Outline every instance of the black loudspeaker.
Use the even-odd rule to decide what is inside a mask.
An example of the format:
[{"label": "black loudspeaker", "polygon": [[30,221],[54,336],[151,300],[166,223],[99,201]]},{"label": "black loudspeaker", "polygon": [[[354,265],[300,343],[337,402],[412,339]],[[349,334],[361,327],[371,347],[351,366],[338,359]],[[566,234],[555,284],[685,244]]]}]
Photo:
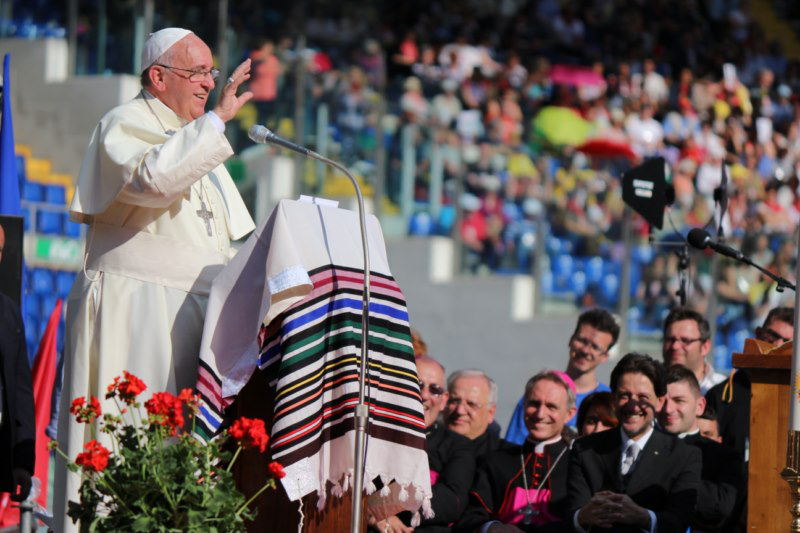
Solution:
[{"label": "black loudspeaker", "polygon": [[662,229],[664,209],[674,201],[674,189],[666,183],[666,164],[664,158],[658,157],[647,161],[641,165],[623,173],[622,180],[622,190],[624,202],[643,217],[647,222],[658,229]]},{"label": "black loudspeaker", "polygon": [[4,293],[20,306],[22,296],[23,242],[23,217],[0,215],[0,292]]}]

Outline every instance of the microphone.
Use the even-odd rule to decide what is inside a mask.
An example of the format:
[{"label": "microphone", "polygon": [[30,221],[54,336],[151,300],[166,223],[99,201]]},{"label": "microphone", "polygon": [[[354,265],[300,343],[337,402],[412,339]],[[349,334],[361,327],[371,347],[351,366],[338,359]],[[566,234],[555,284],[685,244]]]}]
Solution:
[{"label": "microphone", "polygon": [[690,230],[687,237],[688,242],[695,248],[700,249],[712,248],[716,252],[739,261],[744,261],[745,259],[744,254],[740,251],[721,243],[712,240],[708,232],[700,228],[695,228]]},{"label": "microphone", "polygon": [[253,125],[249,130],[248,135],[251,140],[258,144],[271,144],[279,146],[307,157],[318,158],[316,153],[304,147],[291,142],[275,134],[263,125]]}]

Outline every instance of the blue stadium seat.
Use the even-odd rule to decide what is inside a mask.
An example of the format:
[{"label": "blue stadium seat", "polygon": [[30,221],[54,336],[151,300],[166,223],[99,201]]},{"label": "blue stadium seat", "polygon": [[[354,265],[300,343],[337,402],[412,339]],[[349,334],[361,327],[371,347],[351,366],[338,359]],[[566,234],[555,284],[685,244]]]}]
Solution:
[{"label": "blue stadium seat", "polygon": [[552,272],[548,271],[544,271],[541,276],[541,289],[544,295],[549,295],[553,294],[554,290],[554,282]]},{"label": "blue stadium seat", "polygon": [[549,255],[554,256],[560,254],[562,251],[562,241],[557,237],[550,235],[546,241],[546,250]]},{"label": "blue stadium seat", "polygon": [[23,223],[23,228],[24,232],[28,232],[30,228],[30,210],[26,207],[22,207]]},{"label": "blue stadium seat", "polygon": [[615,306],[618,300],[619,294],[619,287],[620,285],[619,276],[614,273],[609,273],[604,276],[600,285],[600,294],[603,305],[609,307]]},{"label": "blue stadium seat", "polygon": [[723,373],[731,369],[731,365],[732,357],[731,353],[726,345],[723,344],[714,346],[713,351],[714,367],[716,371]]},{"label": "blue stadium seat", "polygon": [[596,284],[601,281],[603,274],[603,268],[604,262],[602,257],[596,256],[590,258],[586,263],[586,267],[585,271],[587,279],[587,283],[592,284]]},{"label": "blue stadium seat", "polygon": [[448,235],[451,233],[456,217],[456,208],[452,205],[443,205],[439,214],[439,218],[437,222],[436,233],[439,235]]},{"label": "blue stadium seat", "polygon": [[70,291],[75,278],[75,272],[61,271],[55,274],[55,291],[58,297],[59,297],[65,300]]},{"label": "blue stadium seat", "polygon": [[40,311],[40,306],[41,304],[39,295],[32,292],[27,292],[29,293],[24,294],[24,301],[26,316],[29,314],[35,317],[39,315]]},{"label": "blue stadium seat", "polygon": [[39,295],[49,295],[53,294],[54,288],[54,284],[51,272],[50,270],[39,268],[34,268],[29,275],[31,291]]},{"label": "blue stadium seat", "polygon": [[26,162],[24,156],[18,154],[15,158],[17,175],[21,186],[26,180]]},{"label": "blue stadium seat", "polygon": [[565,254],[560,254],[552,260],[552,271],[555,278],[569,278],[573,272],[574,261],[571,255]]},{"label": "blue stadium seat", "polygon": [[586,291],[587,287],[587,282],[586,275],[581,271],[576,270],[570,278],[569,288],[571,292],[575,293],[575,295],[579,297],[583,295]]},{"label": "blue stadium seat", "polygon": [[43,187],[41,184],[25,180],[22,184],[21,196],[23,200],[34,202],[42,202],[44,198],[44,192]]},{"label": "blue stadium seat", "polygon": [[433,219],[429,213],[422,211],[414,214],[409,221],[409,235],[425,236],[430,235],[433,229]]},{"label": "blue stadium seat", "polygon": [[38,339],[39,323],[38,319],[30,315],[26,315],[25,324],[25,331],[26,343],[30,346],[31,344],[35,346],[38,344]]},{"label": "blue stadium seat", "polygon": [[66,193],[65,188],[61,185],[45,185],[45,202],[52,204],[58,205],[62,205],[62,206],[66,204]]},{"label": "blue stadium seat", "polygon": [[68,237],[76,238],[80,237],[81,228],[81,224],[74,222],[69,219],[69,213],[62,214],[63,220],[63,234]]},{"label": "blue stadium seat", "polygon": [[62,231],[62,214],[60,213],[44,210],[37,211],[37,221],[36,228],[38,233],[47,234],[60,234]]},{"label": "blue stadium seat", "polygon": [[59,323],[57,334],[57,351],[62,353],[64,349],[65,333],[65,323],[62,317],[62,319]]},{"label": "blue stadium seat", "polygon": [[50,294],[41,296],[40,315],[39,313],[40,321],[46,324],[49,319],[51,314],[55,308],[58,296],[54,294]]}]

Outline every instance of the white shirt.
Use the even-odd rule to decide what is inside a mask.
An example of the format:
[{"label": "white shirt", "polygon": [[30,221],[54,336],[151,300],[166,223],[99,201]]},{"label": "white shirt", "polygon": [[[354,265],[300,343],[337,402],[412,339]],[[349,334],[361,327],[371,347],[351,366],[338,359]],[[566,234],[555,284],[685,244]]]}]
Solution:
[{"label": "white shirt", "polygon": [[703,379],[699,381],[700,391],[704,395],[714,386],[726,380],[726,376],[715,371],[711,365],[707,361],[704,364],[704,375]]}]

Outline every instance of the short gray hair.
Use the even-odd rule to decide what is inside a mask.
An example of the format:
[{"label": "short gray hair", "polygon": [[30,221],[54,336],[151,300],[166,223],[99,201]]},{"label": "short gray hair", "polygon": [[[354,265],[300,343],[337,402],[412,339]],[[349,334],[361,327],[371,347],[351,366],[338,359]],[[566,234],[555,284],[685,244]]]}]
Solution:
[{"label": "short gray hair", "polygon": [[557,371],[549,370],[544,370],[531,377],[526,384],[525,389],[524,403],[526,403],[530,392],[538,381],[545,380],[550,381],[561,386],[566,390],[567,396],[567,408],[570,409],[576,405],[576,395],[573,389]]},{"label": "short gray hair", "polygon": [[447,381],[447,388],[449,393],[457,380],[463,377],[479,377],[486,380],[489,391],[489,404],[495,405],[497,401],[497,385],[492,378],[489,377],[484,371],[477,369],[462,369],[454,372],[450,375]]}]

